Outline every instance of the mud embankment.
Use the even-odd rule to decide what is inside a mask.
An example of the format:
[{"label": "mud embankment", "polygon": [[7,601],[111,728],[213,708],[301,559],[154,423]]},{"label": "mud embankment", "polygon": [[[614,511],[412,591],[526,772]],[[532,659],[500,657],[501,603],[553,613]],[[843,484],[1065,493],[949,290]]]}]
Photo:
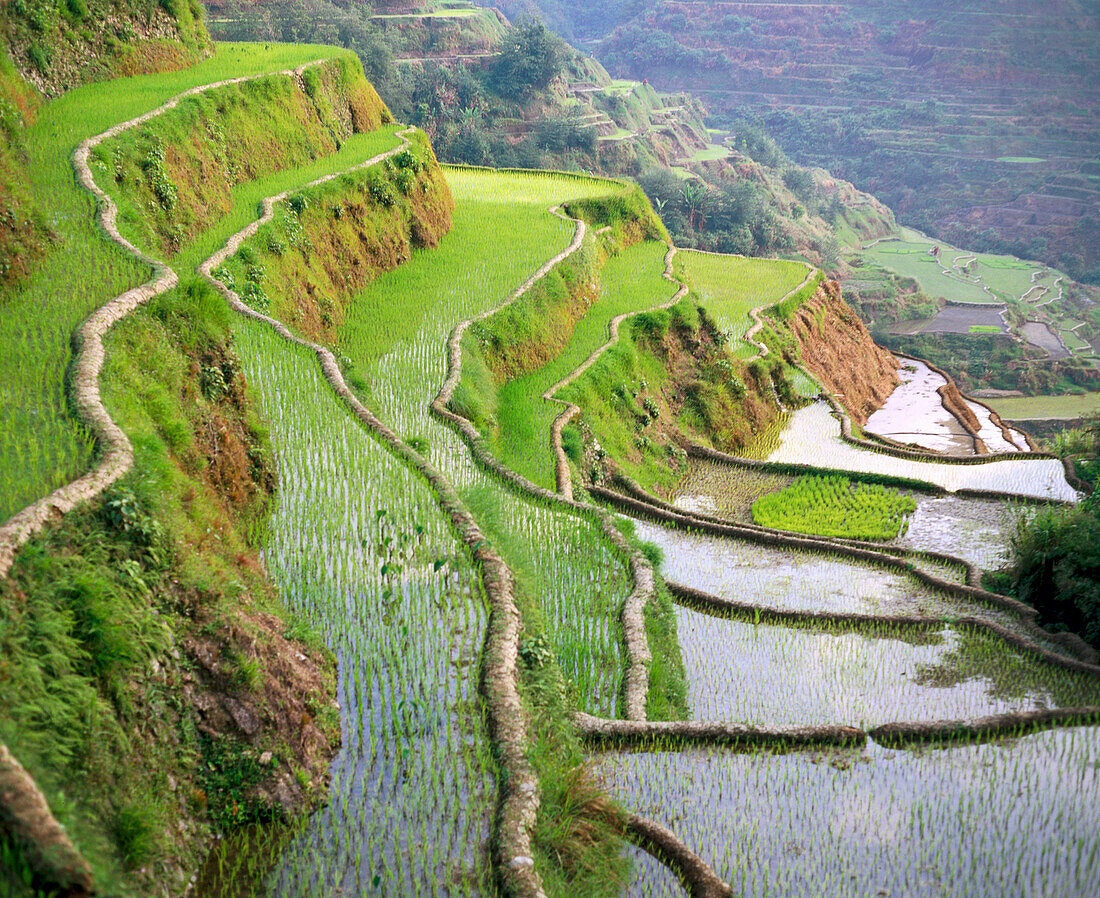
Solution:
[{"label": "mud embankment", "polygon": [[899,383],[897,359],[889,352],[875,344],[863,323],[842,298],[840,286],[836,281],[824,281],[812,298],[801,306],[792,316],[789,323],[791,332],[798,342],[803,363],[831,394],[837,397],[854,420],[863,425],[871,414],[880,407]]}]

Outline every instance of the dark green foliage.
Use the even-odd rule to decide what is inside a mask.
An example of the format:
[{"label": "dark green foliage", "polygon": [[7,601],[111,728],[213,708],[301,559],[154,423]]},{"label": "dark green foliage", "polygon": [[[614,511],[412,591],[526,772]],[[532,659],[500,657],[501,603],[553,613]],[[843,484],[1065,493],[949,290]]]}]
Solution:
[{"label": "dark green foliage", "polygon": [[493,87],[499,95],[518,100],[525,100],[538,90],[546,88],[562,71],[564,42],[545,27],[540,21],[526,21],[513,26],[501,43],[500,54],[493,69],[491,81]]},{"label": "dark green foliage", "polygon": [[1073,509],[1046,508],[1029,521],[1021,523],[1012,543],[1014,560],[1010,570],[1011,584],[1016,596],[1039,609],[1042,621],[1053,629],[1067,629],[1077,633],[1094,646],[1100,648],[1100,497],[1094,495]]},{"label": "dark green foliage", "polygon": [[1100,385],[1100,373],[1086,361],[1074,358],[1054,360],[1047,359],[1043,350],[1016,341],[1007,335],[943,334],[894,335],[877,328],[873,331],[874,340],[889,349],[923,358],[950,372],[962,390],[967,391],[983,388],[1018,390],[1028,395],[1059,394],[1082,388],[1095,389]]},{"label": "dark green foliage", "polygon": [[265,771],[255,752],[245,743],[229,737],[201,734],[199,740],[201,759],[198,771],[198,778],[203,787],[211,821],[220,829],[224,830],[251,823],[279,820],[281,816],[276,806],[262,800],[256,793],[256,787],[263,778]]},{"label": "dark green foliage", "polygon": [[718,185],[707,185],[697,180],[684,181],[665,168],[655,167],[643,172],[638,179],[645,192],[660,212],[677,245],[718,252],[745,255],[770,255],[789,251],[793,244],[764,188],[750,180],[738,179]]},{"label": "dark green foliage", "polygon": [[[998,584],[1039,610],[1042,622],[1054,629],[1066,629],[1075,632],[1095,647],[1100,648],[1100,492],[1094,492],[1075,507],[1043,507],[1033,517],[1022,516],[1012,540],[1012,561],[1007,569],[996,574]],[[1092,416],[1083,429],[1068,432],[1064,438],[1055,440],[1055,449],[1064,456],[1073,456],[1076,467],[1090,473],[1096,470],[1100,456],[1100,416]]]},{"label": "dark green foliage", "polygon": [[143,802],[124,805],[116,811],[110,823],[110,828],[124,863],[131,868],[139,866],[152,857],[158,846],[158,842],[163,838],[163,822],[160,818],[160,810],[150,799]]}]

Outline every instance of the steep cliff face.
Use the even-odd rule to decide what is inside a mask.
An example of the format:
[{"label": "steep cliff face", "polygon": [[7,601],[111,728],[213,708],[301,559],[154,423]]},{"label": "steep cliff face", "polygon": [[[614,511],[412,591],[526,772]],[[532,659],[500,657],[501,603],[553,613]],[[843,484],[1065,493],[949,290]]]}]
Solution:
[{"label": "steep cliff face", "polygon": [[891,353],[875,344],[867,330],[853,310],[844,302],[839,284],[834,281],[825,281],[811,300],[803,304],[790,318],[789,327],[799,344],[803,363],[844,406],[853,419],[862,425],[867,419],[886,399],[898,384],[898,361]]}]

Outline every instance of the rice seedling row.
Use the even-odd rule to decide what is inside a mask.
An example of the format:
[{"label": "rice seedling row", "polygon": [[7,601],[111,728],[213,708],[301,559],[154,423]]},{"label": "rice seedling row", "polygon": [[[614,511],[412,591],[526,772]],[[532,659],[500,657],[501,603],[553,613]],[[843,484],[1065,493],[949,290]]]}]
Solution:
[{"label": "rice seedling row", "polygon": [[184,90],[232,77],[242,77],[290,68],[318,58],[340,55],[346,51],[312,46],[223,44],[216,55],[194,66],[175,72],[112,80],[82,86],[43,106],[35,123],[24,134],[28,171],[35,194],[50,197],[49,224],[58,239],[39,267],[15,294],[5,298],[5,312],[0,322],[0,352],[7,362],[8,376],[0,393],[0,416],[13,423],[0,434],[0,521],[79,475],[87,466],[94,452],[91,438],[69,413],[65,395],[66,371],[72,360],[71,335],[81,321],[104,302],[145,281],[149,269],[104,236],[95,223],[95,201],[73,180],[71,155],[80,142],[122,121],[152,109]]},{"label": "rice seedling row", "polygon": [[[959,558],[984,570],[995,570],[1004,561],[1010,537],[1020,516],[1031,514],[1031,506],[1009,500],[985,499],[904,491],[915,503],[915,509],[908,518],[906,530],[890,541],[889,545],[945,554]],[[761,497],[790,486],[797,479],[793,476],[733,466],[705,459],[690,459],[688,472],[678,485],[673,504],[685,511],[710,515],[740,523],[752,523],[751,506]]]},{"label": "rice seedling row", "polygon": [[[670,827],[742,895],[843,896],[885,894],[921,896],[1011,894],[1025,896],[1090,894],[1100,876],[1097,807],[1100,727],[1084,727],[1050,731],[990,743],[907,750],[886,749],[871,743],[861,749],[773,753],[714,748],[676,749],[675,744],[645,752],[603,754],[599,764],[620,800]],[[654,860],[640,856],[634,882],[639,891],[653,888],[664,874]]]},{"label": "rice seedling row", "polygon": [[287,848],[271,880],[276,895],[311,895],[320,890],[373,890],[376,894],[478,895],[492,890],[487,845],[495,804],[494,769],[478,694],[479,661],[487,618],[479,582],[425,483],[363,431],[340,404],[309,353],[292,348],[250,322],[240,324],[238,346],[271,428],[280,474],[279,503],[266,540],[265,563],[293,609],[319,628],[339,658],[343,745],[334,769],[329,804]]},{"label": "rice seedling row", "polygon": [[916,509],[914,498],[876,484],[853,484],[848,478],[837,475],[823,476],[804,476],[785,489],[761,497],[752,504],[753,521],[757,524],[778,529],[812,534],[868,540],[887,540],[895,538],[906,529],[909,515]]},{"label": "rice seedling row", "polygon": [[593,523],[522,498],[477,468],[460,436],[429,417],[427,407],[447,375],[446,342],[454,325],[499,305],[532,271],[568,243],[571,226],[546,212],[551,205],[609,190],[607,182],[558,176],[447,169],[448,180],[457,203],[452,230],[436,250],[416,253],[408,263],[374,281],[349,307],[340,346],[369,385],[371,403],[398,431],[424,440],[433,463],[447,475],[504,552],[523,589],[540,603],[549,641],[581,707],[606,716],[615,716],[623,663],[617,617],[630,578]]}]

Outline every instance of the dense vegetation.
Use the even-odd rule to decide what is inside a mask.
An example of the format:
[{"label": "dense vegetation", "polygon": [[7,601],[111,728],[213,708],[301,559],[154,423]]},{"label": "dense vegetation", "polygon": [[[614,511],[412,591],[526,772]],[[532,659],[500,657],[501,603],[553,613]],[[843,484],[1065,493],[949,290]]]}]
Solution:
[{"label": "dense vegetation", "polygon": [[923,358],[950,372],[963,390],[996,389],[1020,391],[1028,395],[1058,394],[1078,392],[1095,389],[1100,380],[1097,370],[1086,360],[1074,358],[1050,360],[1044,351],[1006,336],[977,333],[965,334],[920,334],[909,336],[889,333],[882,329],[874,329],[873,333],[877,341],[889,349]]},{"label": "dense vegetation", "polygon": [[995,575],[994,582],[1038,608],[1044,622],[1056,629],[1065,629],[1080,635],[1100,649],[1100,493],[1095,489],[1100,477],[1100,418],[1094,415],[1081,420],[1081,426],[1065,430],[1052,440],[1052,447],[1061,457],[1070,459],[1078,476],[1094,491],[1075,507],[1045,508],[1032,515],[1021,516],[1012,544],[1012,554],[1009,566]]},{"label": "dense vegetation", "polygon": [[[153,78],[96,82],[45,103],[8,66],[0,84],[12,108],[0,186],[14,198],[0,296],[11,381],[0,395],[0,519],[90,467],[98,452],[73,415],[72,330],[87,314],[148,277],[147,264],[106,238],[72,169],[75,143],[195,85],[262,75],[207,90],[104,141],[90,156],[91,175],[118,205],[124,238],[173,267],[181,282],[130,311],[106,333],[101,387],[107,411],[133,444],[134,468],[102,495],[45,524],[0,583],[0,748],[20,759],[105,894],[436,894],[511,894],[518,870],[556,897],[664,893],[675,886],[664,853],[623,845],[628,812],[670,822],[720,875],[748,893],[778,880],[793,894],[818,894],[819,875],[904,890],[906,874],[862,851],[882,840],[822,835],[815,817],[779,821],[807,844],[775,868],[748,844],[790,797],[821,794],[874,770],[836,820],[860,826],[892,807],[890,852],[925,851],[923,826],[936,824],[919,876],[957,869],[986,806],[1018,803],[1018,765],[1045,770],[1053,816],[1008,835],[1017,877],[1038,895],[1093,876],[1095,726],[1059,729],[1057,745],[1025,736],[996,745],[997,765],[959,744],[925,793],[894,770],[927,772],[928,753],[899,748],[886,766],[857,747],[874,724],[1064,708],[1098,701],[1091,673],[1050,662],[1049,639],[975,603],[946,579],[936,592],[893,564],[793,551],[631,519],[547,494],[558,486],[552,423],[568,400],[582,407],[561,437],[576,494],[585,504],[607,487],[673,494],[695,467],[688,443],[767,457],[789,424],[821,389],[798,365],[807,342],[872,350],[835,284],[807,264],[675,251],[669,239],[706,247],[830,256],[828,219],[852,229],[837,182],[794,166],[761,131],[741,129],[732,163],[700,134],[692,103],[677,120],[648,85],[610,81],[535,21],[510,28],[457,0],[355,7],[310,0],[225,13],[221,26],[336,40],[371,60],[416,129],[400,127],[347,48],[219,45],[214,57],[180,70],[210,49],[191,6],[12,2],[9,7],[52,53],[50,92],[130,66],[171,69]],[[843,444],[831,429],[794,440],[796,458],[717,488],[754,497],[758,524],[880,540],[904,533],[913,498],[824,468],[792,481],[840,449],[901,467],[897,458]],[[1039,512],[1016,536],[1017,562],[1000,580],[1042,607],[1047,620],[1097,639],[1093,499]],[[750,740],[774,725],[832,726],[823,749],[684,752],[688,741],[644,738],[637,752],[602,752],[584,715],[610,727],[747,726]],[[0,891],[22,898],[54,886],[10,822],[22,812],[0,788]],[[389,69],[393,31],[415,33],[402,50],[447,53],[454,33],[476,34],[496,55],[472,67]],[[647,188],[583,174],[440,166],[431,137],[456,154],[465,139],[485,160],[621,167]],[[992,486],[1028,481],[1033,464],[1065,487],[1056,460],[959,466],[909,461],[914,478],[992,471]],[[1100,425],[1061,441],[1086,480],[1096,480]],[[699,792],[716,798],[700,810],[677,793],[696,765],[708,765]],[[482,435],[454,426],[432,400],[460,376],[447,413],[468,415]],[[587,92],[622,118],[565,117]],[[920,616],[903,627],[844,618],[896,609]],[[1023,650],[984,628],[991,619],[1035,644]],[[610,123],[629,125],[639,148],[619,153]],[[121,8],[132,31],[97,44]],[[919,558],[936,576],[957,577],[960,565]],[[641,1],[607,5],[608,18],[639,12]],[[714,592],[688,603],[672,580]],[[768,320],[753,344],[745,337],[756,309]],[[503,852],[513,830],[530,837],[523,852]],[[517,793],[531,819],[508,819]],[[193,879],[214,834],[226,835]],[[743,465],[714,462],[723,478]]]},{"label": "dense vegetation", "polygon": [[[770,4],[733,7],[724,3],[647,0],[617,3],[597,14],[584,7],[547,0],[536,4],[554,24],[563,23],[576,38],[602,38],[595,55],[612,71],[705,96],[718,125],[731,128],[746,120],[764,126],[800,163],[821,165],[880,197],[907,223],[976,250],[1007,252],[1052,263],[1078,279],[1094,282],[1100,275],[1098,194],[1094,187],[1097,91],[1091,80],[1099,21],[1095,4],[1070,0],[1040,9],[1021,3],[982,2],[959,9],[938,0],[911,3]],[[505,3],[506,12],[524,6]]]},{"label": "dense vegetation", "polygon": [[839,476],[805,476],[784,489],[758,498],[751,507],[754,523],[773,528],[811,534],[870,540],[891,540],[904,533],[907,515],[916,509],[914,498],[875,484],[853,484],[848,478]]}]

